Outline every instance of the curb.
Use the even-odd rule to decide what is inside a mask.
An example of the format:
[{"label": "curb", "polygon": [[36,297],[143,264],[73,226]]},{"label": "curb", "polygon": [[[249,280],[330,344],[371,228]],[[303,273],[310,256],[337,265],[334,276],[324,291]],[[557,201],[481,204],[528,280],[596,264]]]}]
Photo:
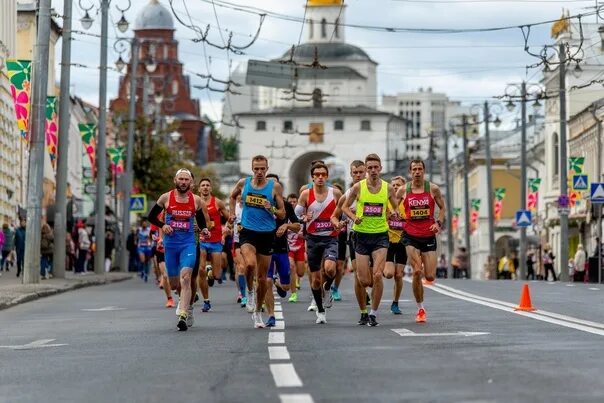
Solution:
[{"label": "curb", "polygon": [[78,289],[93,286],[104,285],[129,280],[133,278],[133,276],[127,276],[129,277],[111,278],[97,279],[79,282],[74,283],[62,288],[53,289],[36,292],[28,293],[17,297],[8,302],[0,303],[0,311],[17,305],[53,295],[59,294]]}]

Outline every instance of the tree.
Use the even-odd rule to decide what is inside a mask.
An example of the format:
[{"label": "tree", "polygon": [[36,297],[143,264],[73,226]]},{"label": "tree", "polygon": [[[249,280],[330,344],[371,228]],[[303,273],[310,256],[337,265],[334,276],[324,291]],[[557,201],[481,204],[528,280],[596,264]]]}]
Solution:
[{"label": "tree", "polygon": [[220,133],[217,133],[216,138],[221,150],[221,152],[225,161],[238,161],[238,141],[235,136],[229,137],[222,136]]}]

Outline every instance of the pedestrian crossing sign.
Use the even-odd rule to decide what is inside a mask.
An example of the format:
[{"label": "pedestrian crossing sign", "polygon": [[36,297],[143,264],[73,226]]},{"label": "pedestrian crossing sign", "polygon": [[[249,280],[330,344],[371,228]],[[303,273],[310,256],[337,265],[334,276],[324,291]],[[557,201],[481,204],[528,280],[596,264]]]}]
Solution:
[{"label": "pedestrian crossing sign", "polygon": [[134,213],[146,213],[147,211],[147,199],[146,194],[132,194],[130,198],[130,211]]},{"label": "pedestrian crossing sign", "polygon": [[573,190],[586,190],[589,188],[588,185],[588,176],[586,175],[575,175],[574,174],[572,184],[573,182]]},{"label": "pedestrian crossing sign", "polygon": [[532,225],[532,215],[531,211],[527,210],[518,210],[516,213],[516,226],[520,228],[526,228]]},{"label": "pedestrian crossing sign", "polygon": [[592,203],[604,203],[604,183],[592,183],[591,186],[590,199]]}]

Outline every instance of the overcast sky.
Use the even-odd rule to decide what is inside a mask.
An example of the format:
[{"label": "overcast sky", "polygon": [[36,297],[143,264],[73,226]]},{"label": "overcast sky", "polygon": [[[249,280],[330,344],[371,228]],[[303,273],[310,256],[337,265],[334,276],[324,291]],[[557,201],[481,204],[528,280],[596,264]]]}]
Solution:
[{"label": "overcast sky", "polygon": [[[524,41],[520,29],[514,29],[489,33],[423,34],[381,32],[345,27],[347,42],[362,47],[378,65],[378,96],[429,87],[434,91],[447,93],[450,97],[469,104],[502,94],[507,83],[539,79],[540,75],[537,71],[526,71],[525,66],[536,61],[524,52]],[[595,0],[578,1],[534,0],[345,0],[346,23],[394,27],[425,28],[479,28],[522,25],[559,18],[563,7],[569,8],[571,14],[587,12],[596,4]],[[301,28],[301,23],[281,20],[268,16],[262,28],[259,40],[242,55],[228,55],[234,66],[250,58],[267,60],[282,55],[293,44],[297,43]],[[94,104],[98,103],[99,38],[75,34],[72,50],[72,61],[92,68],[72,68],[72,93]],[[186,71],[207,74],[206,60],[210,66],[210,73],[215,77],[224,79],[228,77],[227,51],[205,46],[207,57],[204,61],[203,45],[192,41],[197,34],[175,21],[176,33],[180,50],[179,57]],[[222,31],[234,31],[234,44],[246,44],[258,28],[258,16],[218,6],[216,10]],[[221,40],[211,1],[200,0],[172,0],[178,16],[186,17],[184,1],[194,21],[204,29],[208,23],[211,27],[208,39],[219,44]],[[304,15],[304,0],[230,0],[230,2],[264,9],[300,18]],[[220,119],[222,108],[222,94],[193,89],[193,95],[201,101],[202,113],[216,120]],[[111,26],[121,17],[115,6],[126,7],[128,0],[111,0],[111,10],[109,63],[113,63],[118,57],[112,46],[119,32]],[[551,25],[532,28],[530,44],[537,47],[552,42],[549,33]],[[109,70],[108,75],[109,100],[116,96],[119,73]],[[132,7],[126,13],[126,18],[133,23],[139,10],[150,0],[132,0]],[[82,30],[79,20],[83,14],[74,0],[74,29]],[[63,0],[52,0],[53,7],[61,14],[63,7]],[[90,32],[100,33],[100,14]],[[203,80],[190,74],[192,84],[204,84]],[[596,16],[586,17],[586,22],[596,23]],[[60,45],[55,59],[60,62]],[[169,0],[160,1],[169,9]],[[83,4],[92,4],[92,0],[81,0]],[[124,36],[133,35],[129,30]]]}]

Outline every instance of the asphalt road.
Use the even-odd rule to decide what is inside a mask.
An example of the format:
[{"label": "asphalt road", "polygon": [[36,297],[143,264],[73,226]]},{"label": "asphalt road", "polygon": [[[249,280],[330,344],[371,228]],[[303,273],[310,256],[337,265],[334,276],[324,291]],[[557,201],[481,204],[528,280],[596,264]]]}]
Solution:
[{"label": "asphalt road", "polygon": [[[163,293],[154,286],[133,280],[122,283],[84,289],[20,305],[0,312],[0,401],[5,402],[371,402],[604,402],[604,287],[580,284],[570,288],[564,284],[529,283],[537,313],[521,315],[509,308],[518,302],[522,283],[513,281],[484,282],[457,280],[440,281],[426,293],[428,324],[420,325],[414,323],[415,305],[407,282],[403,292],[402,317],[389,314],[390,301],[383,301],[377,328],[359,327],[350,278],[345,278],[342,288],[343,300],[327,311],[327,325],[315,325],[315,315],[306,311],[309,296],[306,279],[297,304],[282,299],[283,329],[254,329],[249,315],[235,303],[235,287],[231,282],[212,288],[213,311],[203,314],[196,308],[196,326],[186,332],[176,332],[174,310],[163,308]],[[391,299],[391,281],[386,282],[385,300]]]}]

